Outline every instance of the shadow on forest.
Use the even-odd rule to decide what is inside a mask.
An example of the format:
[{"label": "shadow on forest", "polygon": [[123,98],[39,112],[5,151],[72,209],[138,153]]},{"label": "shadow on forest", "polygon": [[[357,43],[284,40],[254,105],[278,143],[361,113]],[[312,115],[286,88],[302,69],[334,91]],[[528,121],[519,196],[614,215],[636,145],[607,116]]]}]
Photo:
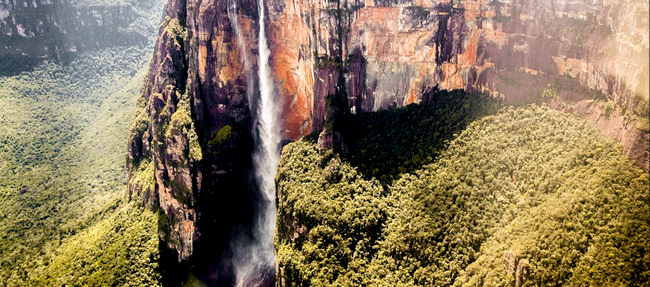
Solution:
[{"label": "shadow on forest", "polygon": [[500,100],[496,100],[488,95],[477,93],[468,93],[462,90],[434,91],[428,98],[427,102],[422,104],[411,104],[405,107],[399,108],[392,107],[378,112],[367,112],[348,116],[341,132],[347,146],[347,152],[343,153],[342,158],[358,169],[366,179],[373,177],[377,179],[385,186],[390,184],[403,173],[410,173],[435,160],[450,141],[467,127],[469,123],[487,115],[495,114],[504,105]]}]

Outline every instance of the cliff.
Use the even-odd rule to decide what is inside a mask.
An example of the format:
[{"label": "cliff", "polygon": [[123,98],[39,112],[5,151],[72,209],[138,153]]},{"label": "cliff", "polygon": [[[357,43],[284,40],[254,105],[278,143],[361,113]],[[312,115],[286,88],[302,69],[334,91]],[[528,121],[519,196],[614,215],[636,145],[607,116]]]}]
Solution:
[{"label": "cliff", "polygon": [[[256,63],[247,65],[242,54],[256,55],[256,2],[237,3],[242,7],[236,23],[242,27],[239,39],[228,17],[229,4],[224,1],[188,1],[172,0],[167,3],[164,21],[161,26],[148,76],[141,92],[141,98],[131,128],[128,163],[130,198],[137,198],[159,212],[159,237],[181,262],[190,260],[207,268],[204,275],[215,280],[224,280],[222,274],[229,274],[230,238],[246,236],[234,230],[235,226],[247,226],[251,224],[256,193],[249,185],[253,144],[249,87],[256,85],[250,74],[256,72]],[[245,45],[238,46],[238,40]]]},{"label": "cliff", "polygon": [[[284,136],[293,139],[322,129],[326,95],[333,94],[343,78],[351,112],[376,111],[395,103],[398,107],[411,103],[427,102],[437,89],[460,89],[482,91],[518,104],[537,98],[548,87],[558,90],[561,99],[573,105],[592,96],[612,100],[629,111],[648,101],[648,4],[642,1],[582,1],[480,1],[440,2],[420,1],[271,1],[269,29],[276,83],[284,101]],[[621,134],[636,134],[635,123],[620,125],[600,124],[601,130],[617,130],[614,134],[605,132],[626,146],[626,153],[648,171],[647,130],[627,141]],[[646,107],[639,116],[648,116]]]},{"label": "cliff", "polygon": [[[533,100],[553,89],[559,109],[571,110],[592,95],[613,101],[623,108],[633,110],[648,98],[648,4],[642,1],[494,1],[431,2],[427,1],[342,1],[270,0],[265,2],[268,13],[267,29],[273,75],[282,103],[283,139],[294,140],[322,129],[327,116],[326,105],[335,97],[347,100],[351,112],[372,111],[414,103],[427,103],[439,90],[460,89],[483,92],[517,103]],[[130,196],[139,198],[160,212],[160,236],[169,248],[176,251],[179,260],[205,260],[204,248],[209,248],[216,258],[228,258],[229,238],[248,235],[234,227],[251,225],[257,191],[245,182],[251,182],[250,170],[254,139],[253,133],[255,104],[258,97],[257,54],[257,1],[169,0],[153,58],[129,139]],[[618,139],[647,166],[647,130],[627,141]],[[614,120],[608,127],[619,131],[637,130],[627,121]],[[227,272],[229,263],[224,259],[218,269]]]},{"label": "cliff", "polygon": [[30,68],[44,60],[63,61],[70,61],[76,54],[89,50],[115,46],[146,45],[150,34],[155,34],[150,27],[159,24],[159,15],[149,15],[152,5],[161,5],[161,1],[111,1],[105,2],[97,0],[42,0],[38,1],[18,0],[1,0],[0,5],[0,60],[3,64],[3,73],[8,74],[22,71]]}]

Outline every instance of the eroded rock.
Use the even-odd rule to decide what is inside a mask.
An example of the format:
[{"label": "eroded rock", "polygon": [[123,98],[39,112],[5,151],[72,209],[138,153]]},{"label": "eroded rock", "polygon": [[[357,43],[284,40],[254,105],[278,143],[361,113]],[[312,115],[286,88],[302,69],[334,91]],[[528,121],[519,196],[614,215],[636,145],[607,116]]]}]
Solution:
[{"label": "eroded rock", "polygon": [[510,276],[514,279],[512,283],[514,287],[521,287],[526,280],[529,273],[529,263],[527,259],[522,259],[512,251],[506,251],[504,254],[503,260],[506,270],[506,274]]}]

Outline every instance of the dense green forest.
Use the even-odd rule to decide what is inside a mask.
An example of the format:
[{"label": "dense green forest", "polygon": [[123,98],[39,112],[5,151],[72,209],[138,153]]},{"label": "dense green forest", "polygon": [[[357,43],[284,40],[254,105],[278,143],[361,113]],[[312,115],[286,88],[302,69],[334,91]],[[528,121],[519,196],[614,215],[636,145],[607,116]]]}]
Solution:
[{"label": "dense green forest", "polygon": [[[647,286],[649,278],[648,223],[650,218],[648,175],[626,158],[620,145],[607,139],[589,123],[574,116],[553,110],[543,105],[533,104],[521,107],[505,106],[497,113],[474,120],[446,142],[393,138],[383,142],[373,140],[377,133],[358,132],[356,142],[373,144],[371,160],[359,163],[327,150],[319,150],[312,137],[284,146],[276,180],[278,191],[278,218],[276,244],[280,272],[286,286]],[[402,161],[401,156],[419,156],[419,150],[429,150],[439,155],[424,166],[409,165],[415,170],[404,173],[389,185],[382,185],[375,177],[364,175],[363,171],[375,171],[389,157]],[[390,117],[419,118],[428,107],[407,107],[397,111],[358,116],[359,126],[379,124],[385,134],[408,130],[415,122],[395,120]],[[422,134],[433,134],[442,129],[454,130],[458,122],[443,120],[454,117],[426,112]],[[394,146],[398,144],[413,152],[398,152]],[[395,175],[389,168],[384,174]],[[373,161],[372,156],[385,159]]]},{"label": "dense green forest", "polygon": [[12,77],[0,78],[0,178],[0,236],[0,281],[10,286],[23,285],[49,286],[54,285],[120,285],[124,282],[139,283],[130,279],[132,275],[149,283],[155,283],[158,278],[154,272],[158,249],[155,216],[139,207],[125,202],[126,185],[125,170],[126,139],[132,114],[149,58],[144,48],[115,48],[85,53],[68,66],[45,62],[35,70]]},{"label": "dense green forest", "polygon": [[127,203],[125,165],[126,143],[129,127],[140,89],[146,73],[160,17],[162,1],[149,1],[143,5],[135,5],[134,10],[141,16],[135,26],[127,28],[147,36],[149,43],[100,49],[79,54],[73,61],[65,63],[44,62],[35,68],[12,76],[0,77],[0,286],[138,286],[159,285],[157,221],[155,214],[134,203]]}]

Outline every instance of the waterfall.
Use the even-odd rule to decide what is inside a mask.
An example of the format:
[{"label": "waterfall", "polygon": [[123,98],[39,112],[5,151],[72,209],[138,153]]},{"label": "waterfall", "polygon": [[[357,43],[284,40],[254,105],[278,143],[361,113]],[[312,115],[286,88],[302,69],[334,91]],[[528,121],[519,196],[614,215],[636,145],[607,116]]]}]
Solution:
[{"label": "waterfall", "polygon": [[257,110],[258,120],[258,124],[257,129],[261,143],[260,148],[255,155],[255,161],[258,167],[257,173],[261,189],[269,202],[273,203],[272,228],[269,235],[273,235],[275,224],[275,184],[274,179],[280,154],[280,143],[281,139],[280,130],[279,112],[280,108],[274,93],[273,81],[271,75],[269,64],[270,52],[266,36],[264,21],[264,7],[263,0],[259,0],[260,17],[259,46],[259,59],[260,97],[259,106]]},{"label": "waterfall", "polygon": [[[236,249],[236,259],[234,263],[237,286],[247,287],[268,284],[268,278],[275,273],[275,256],[273,244],[276,217],[275,194],[275,177],[280,154],[280,107],[274,91],[273,82],[269,65],[270,52],[266,36],[264,4],[263,0],[258,0],[259,22],[259,84],[259,99],[255,102],[256,120],[255,128],[256,142],[256,148],[253,155],[255,177],[261,193],[263,202],[259,202],[256,216],[257,220],[253,233],[255,238],[252,243],[246,243]],[[230,0],[234,3],[228,13],[238,38],[239,48],[244,50],[245,44],[240,32],[236,12],[235,0]],[[245,67],[250,68],[246,51],[241,51]],[[252,103],[252,82],[249,77],[248,81],[249,91],[249,103]]]},{"label": "waterfall", "polygon": [[259,146],[253,156],[256,169],[256,174],[260,189],[266,201],[264,205],[265,209],[260,219],[260,227],[261,235],[260,240],[264,247],[262,256],[268,265],[274,268],[275,260],[275,256],[273,248],[273,239],[275,228],[276,215],[275,196],[275,177],[280,154],[280,145],[281,137],[280,133],[279,108],[278,100],[275,95],[269,64],[270,52],[267,41],[264,21],[265,17],[264,6],[263,0],[259,0],[258,4],[259,10],[259,65],[260,97],[257,109],[257,123],[256,128],[259,141]]}]

